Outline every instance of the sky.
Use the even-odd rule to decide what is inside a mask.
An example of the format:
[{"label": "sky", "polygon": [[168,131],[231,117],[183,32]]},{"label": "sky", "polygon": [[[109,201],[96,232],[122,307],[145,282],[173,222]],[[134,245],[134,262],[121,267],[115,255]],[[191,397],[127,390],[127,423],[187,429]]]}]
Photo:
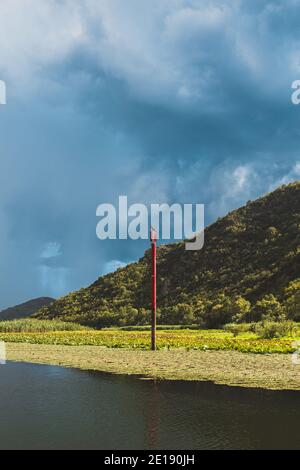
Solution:
[{"label": "sky", "polygon": [[127,195],[131,203],[203,203],[206,207],[206,223],[211,223],[219,217],[280,185],[300,178],[300,108],[291,103],[292,82],[300,78],[300,55],[299,0],[240,0],[234,1],[198,0],[67,0],[0,0],[0,79],[6,82],[8,103],[0,109],[0,309],[39,296],[60,296],[94,282],[99,276],[142,257],[148,245],[143,241],[99,241],[96,236],[96,207],[102,203],[116,204],[120,195]]}]

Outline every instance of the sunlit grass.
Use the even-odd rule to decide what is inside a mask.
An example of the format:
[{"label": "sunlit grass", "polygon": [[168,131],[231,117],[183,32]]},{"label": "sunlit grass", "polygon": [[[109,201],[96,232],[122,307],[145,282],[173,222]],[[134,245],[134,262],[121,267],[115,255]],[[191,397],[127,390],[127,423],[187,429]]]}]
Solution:
[{"label": "sunlit grass", "polygon": [[[254,333],[248,332],[240,334],[236,337],[230,332],[222,330],[173,330],[171,331],[159,331],[157,335],[157,345],[158,349],[176,349],[181,348],[189,350],[233,350],[248,353],[264,354],[265,353],[292,353],[294,350],[293,343],[297,338],[288,337],[272,339],[261,339]],[[71,331],[54,331],[55,327],[53,325],[53,331],[38,331],[4,332],[0,332],[0,340],[9,342],[39,344],[81,346],[85,345],[96,346],[101,346],[111,348],[116,348],[137,349],[146,350],[150,349],[150,336],[149,331],[123,331],[119,329],[114,329],[98,331],[93,330]]]}]

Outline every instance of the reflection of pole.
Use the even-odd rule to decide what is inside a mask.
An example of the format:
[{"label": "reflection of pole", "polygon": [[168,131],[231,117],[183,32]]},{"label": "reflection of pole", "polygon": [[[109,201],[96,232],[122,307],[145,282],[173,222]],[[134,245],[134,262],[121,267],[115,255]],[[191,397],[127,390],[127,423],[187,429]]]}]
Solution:
[{"label": "reflection of pole", "polygon": [[146,402],[145,412],[146,424],[146,436],[148,448],[151,450],[157,449],[159,445],[159,439],[161,423],[160,416],[161,418],[160,407],[160,390],[158,385],[155,380],[149,384],[149,401]]},{"label": "reflection of pole", "polygon": [[151,229],[151,234],[150,239],[151,237],[152,259],[152,320],[151,343],[152,351],[156,351],[156,314],[157,304],[156,300],[157,292],[157,279],[156,256],[156,250],[157,236],[157,232],[153,229]]}]

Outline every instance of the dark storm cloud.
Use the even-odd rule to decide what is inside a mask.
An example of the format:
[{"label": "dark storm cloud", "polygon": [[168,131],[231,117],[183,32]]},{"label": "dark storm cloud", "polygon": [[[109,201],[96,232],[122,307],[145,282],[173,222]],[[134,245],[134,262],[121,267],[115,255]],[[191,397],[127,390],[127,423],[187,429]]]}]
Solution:
[{"label": "dark storm cloud", "polygon": [[103,202],[116,203],[119,195],[128,194],[130,202],[204,202],[207,206],[207,222],[279,184],[300,177],[299,152],[300,109],[291,104],[291,82],[300,77],[300,33],[297,21],[300,1],[254,1],[250,2],[167,0],[148,1],[90,0],[76,2],[19,0],[17,14],[15,0],[2,0],[0,9],[0,79],[5,79],[8,86],[8,106],[0,108],[1,148],[0,173],[0,220],[1,288],[0,307],[39,295],[59,295],[87,284],[114,266],[140,257],[147,246],[143,243],[98,241],[95,234],[97,205]]}]

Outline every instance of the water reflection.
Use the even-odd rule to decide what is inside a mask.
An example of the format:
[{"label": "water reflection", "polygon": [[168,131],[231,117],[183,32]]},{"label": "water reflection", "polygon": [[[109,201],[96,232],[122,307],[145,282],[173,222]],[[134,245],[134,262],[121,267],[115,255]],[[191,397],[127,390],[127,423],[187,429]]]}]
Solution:
[{"label": "water reflection", "polygon": [[147,447],[150,448],[155,449],[159,447],[159,431],[161,423],[160,420],[161,413],[160,406],[160,395],[158,382],[155,380],[150,383],[151,391],[145,412],[145,417],[146,437]]},{"label": "water reflection", "polygon": [[0,368],[0,449],[106,449],[110,450],[139,449],[300,449],[299,423],[300,417],[300,392],[273,392],[237,389],[209,384],[194,383],[142,381],[137,379],[47,366],[10,363]]}]

